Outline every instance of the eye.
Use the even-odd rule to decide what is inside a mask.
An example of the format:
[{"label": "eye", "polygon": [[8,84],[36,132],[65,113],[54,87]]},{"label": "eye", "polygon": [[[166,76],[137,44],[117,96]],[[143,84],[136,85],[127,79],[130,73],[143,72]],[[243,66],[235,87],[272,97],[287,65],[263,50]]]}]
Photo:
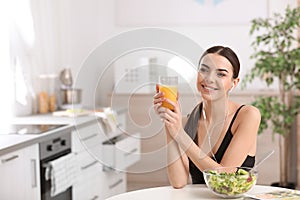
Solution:
[{"label": "eye", "polygon": [[199,70],[199,72],[200,72],[204,73],[209,71],[207,68],[203,67],[202,66]]},{"label": "eye", "polygon": [[226,74],[225,73],[217,72],[217,76],[221,78],[226,76]]}]

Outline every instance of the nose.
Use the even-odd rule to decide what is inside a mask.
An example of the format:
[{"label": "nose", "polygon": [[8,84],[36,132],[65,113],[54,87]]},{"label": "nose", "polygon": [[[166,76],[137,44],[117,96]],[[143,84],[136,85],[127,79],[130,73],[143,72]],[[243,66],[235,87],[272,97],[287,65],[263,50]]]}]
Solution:
[{"label": "nose", "polygon": [[209,72],[211,73],[204,74],[206,75],[203,77],[206,83],[213,83],[214,81],[214,77],[213,73]]}]

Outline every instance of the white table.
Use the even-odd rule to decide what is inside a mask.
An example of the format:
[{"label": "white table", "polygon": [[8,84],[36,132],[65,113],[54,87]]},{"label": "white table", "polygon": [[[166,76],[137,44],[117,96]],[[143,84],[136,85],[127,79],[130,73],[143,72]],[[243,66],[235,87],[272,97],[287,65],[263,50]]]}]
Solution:
[{"label": "white table", "polygon": [[[106,200],[195,200],[199,200],[203,199],[207,200],[222,199],[217,196],[210,191],[205,185],[188,185],[181,189],[175,189],[170,186],[152,188],[133,191],[121,194],[109,198]],[[255,185],[247,194],[254,194],[282,190],[286,189],[276,187]],[[243,199],[242,197],[238,199]]]}]

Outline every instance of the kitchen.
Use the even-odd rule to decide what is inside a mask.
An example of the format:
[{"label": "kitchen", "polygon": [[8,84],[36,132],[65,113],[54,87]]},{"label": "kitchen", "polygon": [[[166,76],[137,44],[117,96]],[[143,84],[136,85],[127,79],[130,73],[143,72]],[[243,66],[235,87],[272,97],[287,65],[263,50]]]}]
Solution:
[{"label": "kitchen", "polygon": [[[125,48],[122,42],[114,40],[123,36],[138,33],[138,28],[147,27],[154,27],[177,32],[173,37],[182,39],[186,43],[190,42],[189,37],[203,48],[219,43],[234,47],[238,52],[244,68],[241,72],[242,77],[253,64],[249,57],[251,53],[249,34],[249,24],[242,22],[220,22],[212,20],[211,25],[206,22],[198,22],[188,17],[181,21],[167,8],[169,1],[162,3],[154,1],[150,7],[145,1],[131,3],[118,0],[108,1],[103,0],[73,1],[69,0],[59,1],[19,1],[15,0],[1,6],[1,20],[5,21],[8,11],[7,6],[11,6],[14,14],[16,23],[13,27],[14,34],[8,37],[1,30],[1,40],[11,52],[9,56],[4,44],[1,48],[2,54],[10,59],[1,59],[3,66],[13,65],[14,83],[9,79],[10,75],[9,69],[1,69],[4,74],[8,74],[2,80],[3,91],[7,91],[7,98],[3,99],[1,119],[4,125],[12,121],[17,123],[54,124],[67,125],[62,127],[57,127],[45,134],[29,135],[10,135],[8,140],[1,139],[1,156],[34,144],[30,160],[35,160],[27,170],[36,169],[36,174],[40,173],[40,167],[37,163],[40,159],[39,148],[36,144],[49,139],[56,144],[54,134],[63,135],[63,131],[72,132],[72,142],[76,141],[76,136],[82,139],[80,133],[91,132],[90,138],[94,135],[100,143],[104,143],[108,139],[122,135],[119,130],[132,134],[142,134],[139,148],[135,140],[127,142],[134,142],[142,153],[140,158],[133,158],[133,162],[121,168],[122,174],[104,167],[98,163],[91,167],[95,169],[102,169],[94,183],[103,189],[94,188],[88,193],[86,188],[91,188],[92,182],[85,186],[81,184],[73,191],[79,199],[102,199],[122,192],[149,187],[169,185],[163,156],[157,156],[163,153],[164,136],[161,131],[161,125],[151,109],[152,97],[154,93],[155,79],[161,73],[167,73],[160,67],[154,67],[155,71],[149,72],[147,68],[142,68],[134,74],[126,77],[127,66],[135,65],[166,65],[174,57],[173,53],[150,49],[143,49],[139,51],[131,51],[140,47],[133,42]],[[55,82],[52,87],[58,94],[62,86],[59,75],[65,69],[70,69],[73,79],[73,87],[82,90],[82,96],[81,105],[84,111],[96,111],[97,116],[88,114],[78,117],[65,117],[55,116],[51,113],[40,114],[36,95],[40,91],[41,83],[41,75],[54,76]],[[258,183],[267,185],[279,179],[279,167],[274,167],[279,159],[277,142],[270,142],[272,138],[271,134],[261,134],[258,139],[258,147],[261,154],[271,149],[275,149],[275,154],[260,169],[266,176],[260,178]],[[263,93],[272,92],[258,80],[247,87],[244,92],[239,86],[232,94],[232,98],[242,102],[249,102],[257,96]],[[259,3],[260,7],[256,15],[268,16],[275,11],[282,12],[286,5],[296,6],[299,2],[295,0],[281,1],[273,1],[268,0]],[[183,114],[188,114],[199,99],[197,95],[193,95],[194,87],[183,80],[181,97],[185,99]],[[103,121],[104,108],[112,107],[117,119],[111,129],[116,131],[107,131],[107,124]],[[83,153],[82,147],[90,144],[72,144],[72,153]],[[136,85],[143,83],[138,80],[149,80],[152,84],[136,89]],[[119,188],[102,196],[99,191],[109,191],[107,184]],[[57,111],[64,109],[61,97],[57,99]],[[93,174],[83,175],[79,177],[86,183]],[[176,10],[182,2],[176,0],[172,8]],[[193,7],[199,1],[191,0],[186,4]],[[151,11],[154,14],[157,7],[157,18],[150,18]],[[193,71],[184,78],[193,80]],[[40,199],[40,194],[36,192],[36,197],[27,199]],[[168,31],[162,31],[161,34],[174,35]],[[30,150],[21,151],[21,154],[28,155]],[[151,38],[157,29],[151,29]],[[143,18],[138,18],[134,15],[141,15],[144,11]],[[11,90],[6,88],[10,85],[17,90]],[[134,106],[126,105],[128,101],[133,102]],[[297,169],[297,163],[293,163],[293,170]],[[163,151],[152,154],[157,149]],[[9,106],[13,101],[12,112]],[[17,165],[18,173],[22,167]],[[93,163],[92,158],[86,164]],[[181,34],[188,38],[180,38]],[[247,43],[241,45],[241,40]],[[19,7],[12,7],[17,3]],[[135,41],[130,37],[128,41]],[[65,139],[60,138],[59,143]],[[4,134],[0,137],[8,137]],[[14,181],[8,177],[8,181]],[[16,179],[15,185],[19,185]],[[12,43],[8,42],[11,37]]]}]

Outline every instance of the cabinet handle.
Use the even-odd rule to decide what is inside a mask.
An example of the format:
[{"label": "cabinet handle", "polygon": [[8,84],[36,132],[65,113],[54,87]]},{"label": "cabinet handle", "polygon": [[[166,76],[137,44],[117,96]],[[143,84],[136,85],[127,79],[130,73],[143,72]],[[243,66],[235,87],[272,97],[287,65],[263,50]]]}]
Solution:
[{"label": "cabinet handle", "polygon": [[19,157],[18,155],[14,155],[10,157],[5,159],[2,159],[1,162],[4,163],[8,162],[15,159]]},{"label": "cabinet handle", "polygon": [[117,186],[123,182],[123,179],[120,179],[114,183],[110,185],[109,184],[109,189],[112,189]]},{"label": "cabinet handle", "polygon": [[99,162],[97,161],[95,161],[85,166],[81,167],[82,170],[84,170],[96,164],[97,163]]},{"label": "cabinet handle", "polygon": [[139,149],[135,148],[130,151],[125,153],[124,156],[128,156],[138,151],[138,150]]},{"label": "cabinet handle", "polygon": [[35,159],[31,159],[31,173],[32,187],[33,188],[37,187],[37,176],[36,172],[37,174],[36,169],[36,161]]},{"label": "cabinet handle", "polygon": [[81,139],[83,141],[85,141],[97,136],[97,133],[94,134],[89,136]]}]

